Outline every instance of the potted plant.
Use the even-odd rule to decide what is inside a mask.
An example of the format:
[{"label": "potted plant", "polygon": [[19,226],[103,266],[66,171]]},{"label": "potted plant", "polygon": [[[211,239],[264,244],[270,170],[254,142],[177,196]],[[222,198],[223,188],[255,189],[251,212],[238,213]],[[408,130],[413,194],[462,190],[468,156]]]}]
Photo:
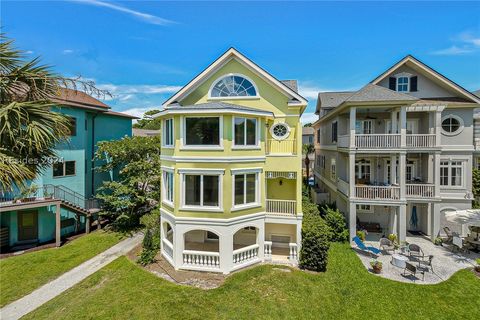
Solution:
[{"label": "potted plant", "polygon": [[382,262],[381,262],[377,260],[372,260],[370,263],[375,274],[380,274],[382,270]]},{"label": "potted plant", "polygon": [[20,193],[19,201],[22,202],[31,202],[35,200],[36,198],[36,194],[38,190],[38,187],[34,184],[29,185],[31,186],[22,189]]},{"label": "potted plant", "polygon": [[442,246],[443,242],[443,239],[440,237],[436,237],[434,240],[434,244],[440,246]]},{"label": "potted plant", "polygon": [[364,242],[366,239],[366,235],[365,231],[357,231],[357,236]]},{"label": "potted plant", "polygon": [[49,200],[53,199],[53,193],[46,190],[44,192],[44,198],[45,200]]}]

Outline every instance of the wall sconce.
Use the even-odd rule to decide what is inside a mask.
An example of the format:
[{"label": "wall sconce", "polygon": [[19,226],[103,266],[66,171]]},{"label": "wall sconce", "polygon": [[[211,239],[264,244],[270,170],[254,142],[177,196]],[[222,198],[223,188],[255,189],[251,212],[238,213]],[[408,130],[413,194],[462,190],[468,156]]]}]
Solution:
[{"label": "wall sconce", "polygon": [[280,179],[279,182],[280,187],[283,183],[283,180]]}]

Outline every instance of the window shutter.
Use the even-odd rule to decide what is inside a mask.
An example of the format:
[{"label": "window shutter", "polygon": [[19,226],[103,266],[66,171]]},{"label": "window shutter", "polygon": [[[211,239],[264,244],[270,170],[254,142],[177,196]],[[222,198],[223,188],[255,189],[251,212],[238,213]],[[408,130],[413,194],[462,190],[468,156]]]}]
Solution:
[{"label": "window shutter", "polygon": [[390,77],[389,80],[389,89],[392,90],[396,91],[396,78],[394,77]]},{"label": "window shutter", "polygon": [[410,78],[410,91],[412,92],[416,92],[418,91],[417,86],[418,80],[417,76],[414,76]]}]

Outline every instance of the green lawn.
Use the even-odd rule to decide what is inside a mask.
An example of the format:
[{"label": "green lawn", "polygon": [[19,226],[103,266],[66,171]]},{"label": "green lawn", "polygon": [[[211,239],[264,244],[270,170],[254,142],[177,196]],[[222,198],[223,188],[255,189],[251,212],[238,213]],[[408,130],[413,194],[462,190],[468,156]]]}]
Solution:
[{"label": "green lawn", "polygon": [[347,245],[335,244],[331,249],[327,273],[317,274],[295,271],[290,273],[279,271],[273,266],[259,266],[236,274],[229,278],[222,287],[208,291],[172,284],[141,269],[124,257],[118,259],[65,293],[28,315],[26,319],[314,319],[476,319],[480,319],[480,280],[469,270],[462,270],[444,283],[426,286],[394,282],[369,274],[355,255]]},{"label": "green lawn", "polygon": [[121,237],[118,233],[98,231],[81,237],[59,248],[52,248],[29,253],[0,260],[0,306],[3,306],[13,301],[18,299],[44,284],[105,250],[119,242]]}]

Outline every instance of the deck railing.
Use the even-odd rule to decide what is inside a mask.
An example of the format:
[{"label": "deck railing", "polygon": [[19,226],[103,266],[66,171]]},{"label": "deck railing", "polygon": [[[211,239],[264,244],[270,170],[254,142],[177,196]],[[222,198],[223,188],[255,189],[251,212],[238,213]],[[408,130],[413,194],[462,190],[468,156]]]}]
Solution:
[{"label": "deck railing", "polygon": [[264,254],[265,258],[270,259],[271,259],[272,253],[272,241],[264,241]]},{"label": "deck railing", "polygon": [[266,150],[267,154],[277,154],[294,155],[297,153],[296,146],[296,140],[294,139],[277,140],[275,139],[268,139],[267,141],[267,145]]},{"label": "deck railing", "polygon": [[233,262],[234,266],[244,265],[245,264],[249,263],[258,259],[259,244],[255,244],[242,248],[233,251]]},{"label": "deck railing", "polygon": [[434,134],[407,134],[406,139],[406,141],[407,147],[416,148],[431,148],[436,146],[436,135]]},{"label": "deck railing", "polygon": [[356,198],[365,199],[370,199],[374,200],[378,199],[387,200],[400,200],[400,187],[396,186],[368,186],[370,185],[361,186],[357,185],[355,188],[355,194]]},{"label": "deck railing", "polygon": [[173,244],[167,239],[165,238],[161,241],[163,241],[163,251],[167,257],[173,260]]},{"label": "deck railing", "polygon": [[288,215],[295,215],[296,213],[296,201],[294,200],[282,200],[266,199],[266,212],[269,213]]},{"label": "deck railing", "polygon": [[406,197],[410,197],[432,198],[435,197],[435,185],[433,184],[406,184]]},{"label": "deck railing", "polygon": [[183,268],[187,269],[202,270],[206,269],[213,270],[220,270],[220,256],[219,252],[198,251],[190,250],[183,250]]},{"label": "deck railing", "polygon": [[355,147],[362,149],[373,149],[394,148],[399,148],[401,143],[401,134],[355,134]]},{"label": "deck railing", "polygon": [[297,261],[298,259],[298,247],[296,243],[289,243],[289,259],[292,261]]}]

